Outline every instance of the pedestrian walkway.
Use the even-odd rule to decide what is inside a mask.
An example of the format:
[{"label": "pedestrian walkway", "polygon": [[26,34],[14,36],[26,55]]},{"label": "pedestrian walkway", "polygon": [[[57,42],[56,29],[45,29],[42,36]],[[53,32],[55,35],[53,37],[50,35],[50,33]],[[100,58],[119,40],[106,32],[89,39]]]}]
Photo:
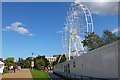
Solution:
[{"label": "pedestrian walkway", "polygon": [[49,76],[53,79],[51,80],[65,80],[53,74],[53,72],[48,72]]},{"label": "pedestrian walkway", "polygon": [[16,73],[11,73],[3,74],[2,78],[4,78],[1,80],[17,80],[15,79],[20,80],[32,80],[32,76],[30,70],[28,69],[23,69],[19,71],[14,72]]}]

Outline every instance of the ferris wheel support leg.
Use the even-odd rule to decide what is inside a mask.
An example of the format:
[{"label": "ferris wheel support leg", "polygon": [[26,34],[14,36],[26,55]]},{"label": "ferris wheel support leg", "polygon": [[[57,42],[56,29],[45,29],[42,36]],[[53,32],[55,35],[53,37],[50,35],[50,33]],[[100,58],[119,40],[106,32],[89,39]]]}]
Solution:
[{"label": "ferris wheel support leg", "polygon": [[58,59],[58,63],[59,63],[62,57],[63,53],[60,55],[59,61]]},{"label": "ferris wheel support leg", "polygon": [[69,43],[69,53],[68,60],[70,60],[71,50],[71,36],[70,34]]}]

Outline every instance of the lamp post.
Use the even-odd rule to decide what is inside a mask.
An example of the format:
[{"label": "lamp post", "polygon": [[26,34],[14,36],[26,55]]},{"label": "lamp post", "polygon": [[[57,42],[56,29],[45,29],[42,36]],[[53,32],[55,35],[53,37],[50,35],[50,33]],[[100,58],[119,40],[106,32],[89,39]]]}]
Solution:
[{"label": "lamp post", "polygon": [[31,66],[33,70],[34,64],[34,53],[32,53],[32,57]]}]

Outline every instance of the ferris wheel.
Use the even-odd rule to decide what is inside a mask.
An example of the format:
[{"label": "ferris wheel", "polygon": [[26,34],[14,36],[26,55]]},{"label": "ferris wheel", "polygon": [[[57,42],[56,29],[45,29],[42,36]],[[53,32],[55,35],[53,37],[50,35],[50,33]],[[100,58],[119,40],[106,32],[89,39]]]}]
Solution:
[{"label": "ferris wheel", "polygon": [[86,6],[81,4],[82,3],[77,2],[73,3],[72,3],[68,12],[67,11],[67,16],[65,18],[65,27],[63,29],[63,40],[62,38],[63,46],[63,52],[61,52],[68,55],[68,60],[69,60],[77,56],[83,55],[82,54],[87,52],[87,50],[85,46],[84,48],[82,41],[84,40],[84,36],[87,35],[88,32],[93,32],[94,30],[92,16],[89,10]]}]

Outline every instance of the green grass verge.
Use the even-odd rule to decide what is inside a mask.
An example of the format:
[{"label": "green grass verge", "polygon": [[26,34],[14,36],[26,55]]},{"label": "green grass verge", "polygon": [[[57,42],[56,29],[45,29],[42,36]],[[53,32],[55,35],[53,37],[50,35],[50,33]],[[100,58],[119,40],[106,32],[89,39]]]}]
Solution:
[{"label": "green grass verge", "polygon": [[4,70],[3,73],[4,74],[9,72],[9,70]]},{"label": "green grass verge", "polygon": [[30,69],[32,76],[34,80],[40,80],[38,79],[43,80],[52,80],[48,74],[46,74],[48,73],[42,70],[38,70],[32,69],[34,70]]}]

